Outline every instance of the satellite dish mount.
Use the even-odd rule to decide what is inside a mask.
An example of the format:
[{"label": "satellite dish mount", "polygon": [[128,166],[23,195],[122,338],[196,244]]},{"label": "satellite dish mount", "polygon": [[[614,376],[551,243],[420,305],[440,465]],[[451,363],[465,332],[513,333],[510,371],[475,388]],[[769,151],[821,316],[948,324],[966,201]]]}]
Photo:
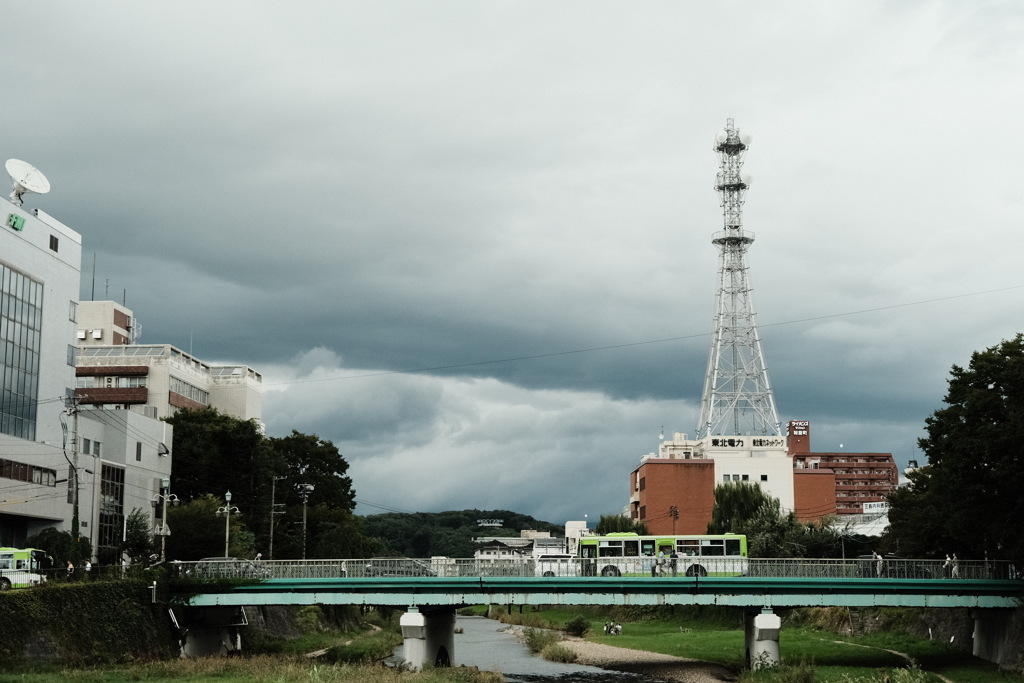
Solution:
[{"label": "satellite dish mount", "polygon": [[12,191],[10,195],[10,201],[17,206],[22,206],[22,195],[27,192],[33,192],[41,194],[49,192],[50,184],[46,177],[32,165],[17,159],[10,159],[6,162],[5,167],[12,181]]}]

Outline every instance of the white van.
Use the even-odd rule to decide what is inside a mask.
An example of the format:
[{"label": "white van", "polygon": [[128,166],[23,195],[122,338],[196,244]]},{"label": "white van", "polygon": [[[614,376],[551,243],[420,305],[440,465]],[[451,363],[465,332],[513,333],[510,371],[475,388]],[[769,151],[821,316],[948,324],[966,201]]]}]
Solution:
[{"label": "white van", "polygon": [[535,576],[542,577],[556,577],[579,576],[579,572],[576,558],[572,555],[568,554],[546,554],[538,556],[535,560]]}]

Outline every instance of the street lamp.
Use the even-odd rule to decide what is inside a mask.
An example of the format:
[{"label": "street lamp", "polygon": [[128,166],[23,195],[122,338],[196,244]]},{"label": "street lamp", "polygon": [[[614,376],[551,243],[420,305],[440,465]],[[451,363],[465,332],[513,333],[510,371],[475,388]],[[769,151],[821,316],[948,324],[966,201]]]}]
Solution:
[{"label": "street lamp", "polygon": [[161,492],[155,495],[154,505],[159,504],[161,509],[160,516],[160,524],[154,533],[161,537],[160,555],[159,560],[162,564],[165,560],[165,551],[166,537],[170,534],[170,530],[167,524],[167,504],[169,503],[173,506],[177,506],[182,501],[174,494],[169,493],[169,478],[164,478],[161,483]]},{"label": "street lamp", "polygon": [[225,495],[225,505],[217,509],[216,514],[225,516],[225,542],[224,557],[229,557],[229,550],[230,518],[231,514],[241,514],[240,510],[236,507],[230,505],[232,496],[231,492],[227,491]]}]

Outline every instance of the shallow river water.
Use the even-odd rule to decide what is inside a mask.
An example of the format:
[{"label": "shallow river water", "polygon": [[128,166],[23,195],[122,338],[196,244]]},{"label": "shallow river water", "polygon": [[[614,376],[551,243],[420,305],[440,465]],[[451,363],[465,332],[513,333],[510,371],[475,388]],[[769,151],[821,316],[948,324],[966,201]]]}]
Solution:
[{"label": "shallow river water", "polygon": [[[534,654],[499,622],[482,617],[458,617],[456,628],[462,628],[462,633],[455,633],[455,649],[454,660],[457,665],[475,666],[482,670],[501,672],[509,683],[636,683],[653,680],[636,674],[609,671],[594,667],[550,662]],[[403,650],[400,646],[395,653],[396,658],[400,658]]]}]

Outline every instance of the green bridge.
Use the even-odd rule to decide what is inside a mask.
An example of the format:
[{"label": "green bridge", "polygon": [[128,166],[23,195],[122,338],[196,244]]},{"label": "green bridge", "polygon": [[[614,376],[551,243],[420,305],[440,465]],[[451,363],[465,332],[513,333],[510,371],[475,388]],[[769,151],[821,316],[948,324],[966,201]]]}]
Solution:
[{"label": "green bridge", "polygon": [[749,662],[777,662],[781,621],[774,609],[809,606],[871,607],[876,606],[970,608],[975,619],[974,654],[992,660],[1006,644],[1010,612],[1022,605],[1024,584],[1013,566],[1003,563],[960,563],[955,577],[941,563],[924,560],[888,560],[881,564],[859,560],[748,560],[741,573],[721,571],[709,564],[704,571],[676,577],[640,566],[633,559],[612,571],[573,557],[556,564],[527,560],[498,563],[478,560],[363,559],[258,562],[238,560],[175,563],[171,588],[192,610],[207,615],[216,611],[236,615],[247,606],[280,605],[354,605],[399,607],[407,610],[401,619],[407,661],[414,666],[453,662],[455,609],[468,605],[715,605],[742,608],[746,614],[746,643]]}]

